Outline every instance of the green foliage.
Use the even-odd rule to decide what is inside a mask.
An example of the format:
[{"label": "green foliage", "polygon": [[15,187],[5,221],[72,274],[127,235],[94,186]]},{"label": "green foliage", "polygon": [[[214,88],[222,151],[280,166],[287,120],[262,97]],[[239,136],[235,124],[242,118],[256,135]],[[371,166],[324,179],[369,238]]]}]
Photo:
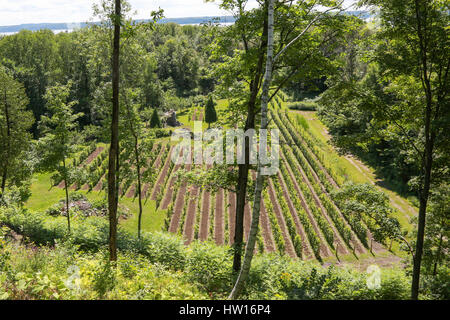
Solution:
[{"label": "green foliage", "polygon": [[317,103],[317,102],[309,100],[305,100],[303,101],[299,101],[291,102],[287,103],[287,106],[289,109],[307,111],[316,111],[318,106]]},{"label": "green foliage", "polygon": [[161,124],[160,119],[158,114],[157,109],[154,109],[150,120],[150,128],[161,128]]},{"label": "green foliage", "polygon": [[8,186],[15,186],[19,187],[31,176],[35,162],[31,150],[32,147],[30,130],[34,122],[33,114],[27,110],[28,99],[26,95],[25,89],[4,67],[0,65],[0,194]]},{"label": "green foliage", "polygon": [[204,243],[196,242],[192,245],[188,260],[188,264],[186,270],[188,278],[192,281],[199,284],[208,292],[217,292],[225,294],[231,289],[232,283],[231,271],[232,269],[232,250],[227,251],[211,243]]},{"label": "green foliage", "polygon": [[206,101],[205,112],[205,117],[204,121],[209,125],[217,121],[218,120],[217,115],[215,108],[215,103],[213,100],[212,96],[209,96],[207,103]]},{"label": "green foliage", "polygon": [[[333,193],[333,197],[338,204],[344,214],[350,219],[354,221],[362,221],[366,224],[373,234],[375,240],[381,243],[386,243],[386,239],[395,239],[399,240],[402,236],[400,225],[396,218],[392,217],[393,210],[390,206],[389,197],[382,192],[377,190],[374,186],[367,184],[362,184],[346,183],[342,189],[337,190]],[[365,231],[357,229],[355,232],[362,235]]]}]

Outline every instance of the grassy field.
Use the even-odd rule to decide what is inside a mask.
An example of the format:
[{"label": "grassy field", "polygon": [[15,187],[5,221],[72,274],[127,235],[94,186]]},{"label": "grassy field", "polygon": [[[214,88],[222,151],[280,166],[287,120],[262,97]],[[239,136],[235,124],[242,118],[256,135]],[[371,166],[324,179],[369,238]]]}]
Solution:
[{"label": "grassy field", "polygon": [[[65,190],[57,187],[51,187],[51,174],[36,174],[33,179],[31,189],[32,195],[25,205],[30,211],[45,211],[49,208],[63,199],[65,199]],[[157,231],[161,231],[164,222],[165,210],[155,210],[155,201],[149,200],[144,202],[143,211],[142,230],[150,232]],[[126,230],[132,233],[137,232],[137,226],[138,218],[137,214],[139,209],[137,200],[124,197],[120,199],[120,205],[122,209],[126,210],[132,215],[127,219],[121,220],[120,225]],[[89,192],[80,190],[76,192],[85,194],[89,201],[93,201],[100,200],[106,197],[106,193],[103,191],[98,192],[94,191]]]}]

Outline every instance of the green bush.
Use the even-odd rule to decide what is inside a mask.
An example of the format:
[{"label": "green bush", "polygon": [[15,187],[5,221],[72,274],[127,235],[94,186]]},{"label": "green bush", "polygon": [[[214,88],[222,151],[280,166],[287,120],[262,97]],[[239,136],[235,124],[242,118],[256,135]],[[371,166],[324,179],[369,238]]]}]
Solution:
[{"label": "green bush", "polygon": [[318,107],[318,106],[317,102],[309,100],[302,100],[304,101],[299,101],[291,102],[287,103],[287,106],[289,109],[307,111],[316,111]]},{"label": "green bush", "polygon": [[189,279],[198,283],[208,292],[222,292],[226,293],[230,291],[232,287],[232,255],[230,250],[226,251],[224,247],[220,247],[208,242],[193,242],[188,259],[188,264],[186,270],[187,275]]}]

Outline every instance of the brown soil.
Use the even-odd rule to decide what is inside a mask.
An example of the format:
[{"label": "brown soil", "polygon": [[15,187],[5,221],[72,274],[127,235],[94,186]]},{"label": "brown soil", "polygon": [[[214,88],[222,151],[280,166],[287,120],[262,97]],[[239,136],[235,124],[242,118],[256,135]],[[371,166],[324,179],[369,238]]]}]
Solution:
[{"label": "brown soil", "polygon": [[[174,189],[173,190],[176,181],[176,177],[172,176],[170,179],[168,189],[167,187],[164,198],[162,202],[161,209],[163,210],[167,209],[172,200],[173,193]],[[181,166],[182,165],[175,165],[174,170],[173,168],[173,173],[177,172]]]},{"label": "brown soil", "polygon": [[[169,229],[169,231],[176,234],[180,223],[180,219],[184,206],[184,200],[187,188],[187,183],[183,182],[179,190],[175,201],[174,212]],[[190,170],[190,165],[187,165],[187,166],[186,170]]]},{"label": "brown soil", "polygon": [[99,155],[104,149],[104,147],[99,147],[84,161],[85,165],[86,165],[90,164],[93,160],[97,158]]},{"label": "brown soil", "polygon": [[160,175],[154,187],[153,192],[151,198],[151,200],[156,200],[158,195],[160,192],[169,169],[171,161],[171,154],[173,149],[171,146],[171,148],[166,159],[164,166]]},{"label": "brown soil", "polygon": [[126,195],[127,198],[133,198],[135,195],[137,186],[135,185],[137,184],[132,184],[128,191]]},{"label": "brown soil", "polygon": [[274,242],[271,228],[270,223],[266,209],[263,200],[261,200],[261,214],[260,219],[261,231],[265,246],[265,251],[270,253],[275,251],[275,246]]},{"label": "brown soil", "polygon": [[218,245],[223,245],[224,243],[224,214],[223,210],[224,206],[224,191],[223,189],[219,189],[216,194],[215,218],[214,220],[215,222],[215,226],[214,233],[215,243]]},{"label": "brown soil", "polygon": [[[165,145],[162,145],[160,152],[154,162],[152,167],[155,169],[158,169],[161,163],[161,159],[163,154],[163,150],[165,149]],[[146,197],[147,195],[148,190],[150,189],[151,185],[145,183],[142,189],[142,197]]]},{"label": "brown soil", "polygon": [[196,218],[197,200],[198,202],[199,187],[195,186],[192,186],[189,191],[190,196],[190,200],[188,206],[186,217],[184,234],[185,238],[185,244],[188,245],[193,241]]},{"label": "brown soil", "polygon": [[199,235],[199,239],[203,241],[207,240],[208,236],[209,223],[210,201],[210,192],[204,189],[203,194],[201,212],[201,217]]},{"label": "brown soil", "polygon": [[285,249],[289,256],[293,258],[297,257],[296,253],[295,252],[290,235],[287,229],[283,214],[280,207],[278,202],[276,196],[272,180],[270,178],[269,180],[269,184],[268,189],[269,197],[273,205],[274,211],[276,217],[281,230],[286,245]]},{"label": "brown soil", "polygon": [[364,273],[370,265],[376,265],[382,268],[388,268],[396,266],[400,266],[403,267],[402,258],[393,255],[385,257],[374,257],[365,259],[355,262],[350,262],[352,263],[346,262],[338,263],[334,264],[339,267],[350,266],[359,270]]},{"label": "brown soil", "polygon": [[[95,159],[99,156],[99,155],[104,149],[104,147],[99,147],[91,153],[85,161],[78,166],[78,167],[82,167],[89,164]],[[64,181],[62,181],[58,184],[58,188],[65,188],[65,184]],[[78,188],[79,187],[75,184],[69,189],[73,190],[77,190]],[[87,191],[89,188],[88,186],[88,188]]]},{"label": "brown soil", "polygon": [[[265,206],[263,199],[261,199],[260,210],[260,219],[261,235],[262,235],[265,246],[265,251],[270,253],[275,251],[275,243],[274,241],[272,232],[269,218]],[[253,171],[251,172],[253,180],[256,180],[256,173]],[[247,202],[246,207],[248,207],[249,214],[251,214],[251,212],[249,204]]]},{"label": "brown soil", "polygon": [[93,190],[96,191],[101,191],[102,189],[103,184],[103,180],[104,180],[106,176],[106,172],[100,179],[96,186],[95,186]]}]

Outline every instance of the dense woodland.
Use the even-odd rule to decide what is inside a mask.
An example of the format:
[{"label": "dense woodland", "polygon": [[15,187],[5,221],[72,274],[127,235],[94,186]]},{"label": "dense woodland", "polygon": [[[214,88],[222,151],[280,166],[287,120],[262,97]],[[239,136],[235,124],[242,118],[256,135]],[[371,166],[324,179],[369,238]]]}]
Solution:
[{"label": "dense woodland", "polygon": [[[132,7],[124,0],[102,0],[93,6],[93,19],[100,22],[71,32],[25,31],[0,38],[0,299],[449,299],[449,167],[450,115],[448,71],[450,67],[449,2],[436,0],[365,0],[358,3],[374,11],[368,20],[347,13],[342,1],[304,1],[260,0],[258,9],[247,10],[245,0],[216,1],[236,19],[233,25],[157,23],[164,15],[163,10],[153,12],[150,22],[133,22]],[[262,176],[263,163],[250,164],[248,139],[242,143],[247,156],[243,164],[204,166],[176,166],[169,160],[174,148],[169,139],[175,127],[168,125],[167,112],[175,111],[182,127],[193,130],[193,121],[203,121],[203,128],[280,129],[281,170],[273,177]],[[383,261],[381,287],[368,287],[365,266]]]}]

